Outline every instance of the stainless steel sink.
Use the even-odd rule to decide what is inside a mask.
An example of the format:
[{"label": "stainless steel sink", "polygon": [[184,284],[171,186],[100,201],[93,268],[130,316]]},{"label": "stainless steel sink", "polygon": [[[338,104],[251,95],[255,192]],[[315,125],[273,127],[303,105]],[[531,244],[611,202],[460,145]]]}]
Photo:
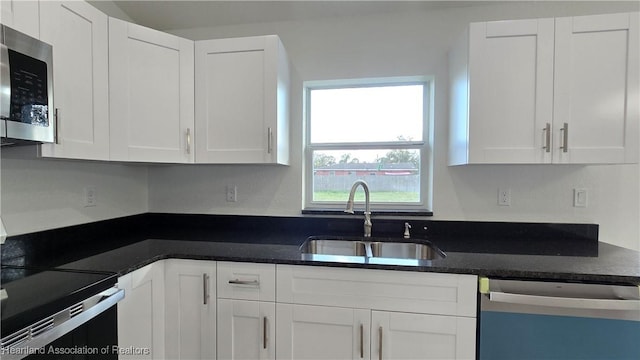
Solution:
[{"label": "stainless steel sink", "polygon": [[409,239],[377,238],[359,238],[323,237],[311,236],[300,247],[301,254],[322,255],[355,256],[370,258],[384,258],[418,260],[427,260],[442,259],[446,257],[446,254],[429,242],[425,240],[418,241]]},{"label": "stainless steel sink", "polygon": [[370,242],[373,257],[394,258],[407,259],[426,260],[441,259],[446,256],[442,251],[433,246],[428,244],[418,243],[392,242]]},{"label": "stainless steel sink", "polygon": [[308,238],[302,245],[300,248],[301,252],[309,254],[352,256],[366,256],[366,243],[361,241],[350,241],[340,240],[322,239]]}]

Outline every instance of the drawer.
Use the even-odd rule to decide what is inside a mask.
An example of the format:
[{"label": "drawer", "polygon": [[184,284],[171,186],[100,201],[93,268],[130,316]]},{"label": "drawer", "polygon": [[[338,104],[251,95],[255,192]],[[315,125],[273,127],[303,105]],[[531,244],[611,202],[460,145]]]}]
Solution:
[{"label": "drawer", "polygon": [[277,302],[284,303],[318,305],[431,314],[476,317],[477,309],[477,277],[473,275],[384,270],[285,265],[277,265]]},{"label": "drawer", "polygon": [[264,264],[233,262],[218,262],[217,267],[217,294],[218,298],[262,301],[275,301],[275,264]]}]

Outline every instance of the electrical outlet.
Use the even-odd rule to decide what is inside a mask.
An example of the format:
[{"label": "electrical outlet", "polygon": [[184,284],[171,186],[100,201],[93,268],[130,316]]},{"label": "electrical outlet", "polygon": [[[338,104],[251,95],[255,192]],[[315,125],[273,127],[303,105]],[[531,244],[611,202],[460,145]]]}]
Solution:
[{"label": "electrical outlet", "polygon": [[83,203],[84,207],[93,207],[97,205],[97,191],[95,186],[86,186],[83,190]]},{"label": "electrical outlet", "polygon": [[509,188],[499,188],[498,191],[498,200],[497,198],[498,205],[503,206],[510,206],[511,204],[511,189]]},{"label": "electrical outlet", "polygon": [[229,202],[237,202],[237,186],[233,185],[227,185],[226,190],[226,201]]},{"label": "electrical outlet", "polygon": [[574,196],[574,201],[573,206],[576,207],[587,207],[588,194],[587,189],[583,188],[576,188],[573,190]]}]

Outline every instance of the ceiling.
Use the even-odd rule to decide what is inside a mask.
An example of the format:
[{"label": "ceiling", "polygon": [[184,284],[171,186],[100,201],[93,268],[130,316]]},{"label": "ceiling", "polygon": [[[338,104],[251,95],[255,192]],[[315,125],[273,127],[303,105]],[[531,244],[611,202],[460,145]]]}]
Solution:
[{"label": "ceiling", "polygon": [[296,20],[305,20],[344,16],[367,15],[394,12],[406,12],[432,10],[445,8],[469,6],[489,3],[485,1],[404,1],[400,0],[388,1],[312,1],[308,0],[288,1],[246,1],[242,0],[230,1],[191,1],[187,0],[159,1],[121,1],[115,0],[115,5],[134,21],[139,24],[161,30],[167,30],[255,23],[274,22]]}]

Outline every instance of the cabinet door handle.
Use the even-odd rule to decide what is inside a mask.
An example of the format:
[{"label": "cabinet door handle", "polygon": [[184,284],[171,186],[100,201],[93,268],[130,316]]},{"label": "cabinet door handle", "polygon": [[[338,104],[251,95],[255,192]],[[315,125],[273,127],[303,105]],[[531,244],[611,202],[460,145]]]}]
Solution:
[{"label": "cabinet door handle", "polygon": [[191,133],[190,128],[187,128],[186,133],[186,153],[189,154],[190,154],[191,150]]},{"label": "cabinet door handle", "polygon": [[60,114],[60,110],[59,108],[55,108],[54,115],[54,127],[55,125],[54,134],[54,143],[56,144],[60,144],[59,138],[59,134]]},{"label": "cabinet door handle", "polygon": [[378,338],[379,343],[378,344],[379,360],[382,360],[383,356],[382,353],[383,347],[382,343],[383,339],[383,329],[381,325],[379,328],[379,340]]},{"label": "cabinet door handle", "polygon": [[563,128],[561,128],[561,131],[563,131],[563,139],[562,146],[561,148],[564,153],[568,152],[568,131],[569,131],[568,127],[568,123],[564,123],[563,126]]},{"label": "cabinet door handle", "polygon": [[233,280],[229,280],[228,282],[229,284],[242,285],[248,285],[257,286],[259,285],[259,281],[257,280],[243,280],[235,279]]},{"label": "cabinet door handle", "polygon": [[364,328],[363,324],[360,324],[360,358],[364,358],[364,338],[363,340],[364,334]]},{"label": "cabinet door handle", "polygon": [[209,294],[209,288],[208,281],[209,277],[208,274],[204,273],[203,276],[203,304],[206,305],[208,304]]},{"label": "cabinet door handle", "polygon": [[548,154],[551,150],[551,125],[550,123],[546,123],[546,125],[544,129],[543,130],[545,134],[545,144],[543,147]]},{"label": "cabinet door handle", "polygon": [[268,154],[270,154],[272,153],[272,149],[273,137],[272,128],[270,127],[268,127]]},{"label": "cabinet door handle", "polygon": [[268,326],[267,321],[268,321],[266,316],[264,317],[263,318],[263,349],[267,349],[267,332]]}]

